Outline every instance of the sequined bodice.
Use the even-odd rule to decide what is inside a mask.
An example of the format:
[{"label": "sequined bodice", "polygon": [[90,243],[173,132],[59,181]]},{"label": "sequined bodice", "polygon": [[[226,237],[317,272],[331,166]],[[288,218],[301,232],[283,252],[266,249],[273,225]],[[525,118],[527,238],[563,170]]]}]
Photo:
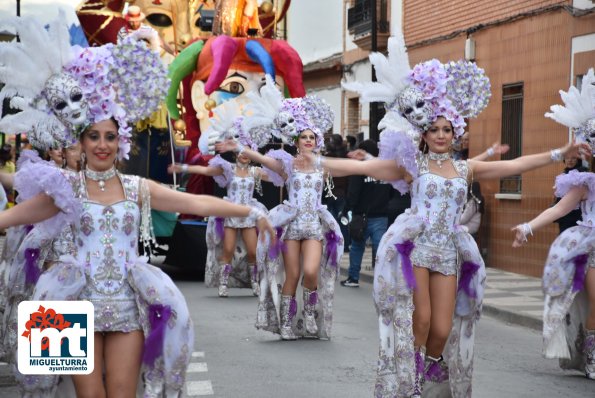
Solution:
[{"label": "sequined bodice", "polygon": [[427,158],[422,157],[419,169],[420,173],[413,183],[411,193],[411,212],[423,219],[426,224],[424,235],[426,242],[436,245],[444,244],[450,239],[459,220],[467,197],[467,161],[453,161],[459,177],[445,178],[436,174],[430,173],[427,162]]},{"label": "sequined bodice", "polygon": [[255,183],[254,172],[251,170],[248,175],[244,177],[239,177],[235,173],[232,179],[227,188],[227,196],[233,203],[242,204],[248,204],[254,193]]},{"label": "sequined bodice", "polygon": [[322,194],[323,190],[323,171],[306,172],[302,172],[294,169],[287,182],[289,202],[298,209],[298,217],[319,219],[317,212],[321,205]]},{"label": "sequined bodice", "polygon": [[139,178],[128,178],[133,176],[121,176],[126,198],[113,204],[105,205],[91,201],[86,196],[86,192],[82,192],[83,208],[80,218],[75,226],[75,243],[77,247],[77,258],[84,263],[86,273],[92,284],[91,289],[96,292],[91,294],[90,298],[108,296],[112,298],[128,296],[130,287],[126,282],[127,278],[126,264],[136,258],[140,226],[140,209],[138,203],[138,186]]}]

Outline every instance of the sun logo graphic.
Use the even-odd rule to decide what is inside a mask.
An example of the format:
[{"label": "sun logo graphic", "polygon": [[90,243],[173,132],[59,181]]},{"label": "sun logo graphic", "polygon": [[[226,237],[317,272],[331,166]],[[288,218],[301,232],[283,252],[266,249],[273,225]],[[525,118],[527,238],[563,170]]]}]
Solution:
[{"label": "sun logo graphic", "polygon": [[18,307],[18,369],[22,374],[88,374],[93,371],[94,357],[94,311],[92,303],[87,301],[22,301]]}]

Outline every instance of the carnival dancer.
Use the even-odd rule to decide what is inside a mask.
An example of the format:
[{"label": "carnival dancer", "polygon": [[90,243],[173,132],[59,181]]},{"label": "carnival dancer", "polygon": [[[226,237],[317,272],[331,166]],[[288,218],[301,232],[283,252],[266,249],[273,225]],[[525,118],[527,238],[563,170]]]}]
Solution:
[{"label": "carnival dancer", "polygon": [[[82,170],[77,173],[49,166],[32,152],[23,153],[24,160],[15,178],[15,187],[20,193],[21,203],[0,215],[0,228],[33,223],[38,237],[32,244],[43,246],[42,239],[51,239],[70,226],[71,237],[63,242],[61,256],[46,270],[33,256],[26,259],[27,278],[34,281],[33,300],[89,300],[95,306],[95,362],[92,374],[72,376],[77,396],[135,396],[139,384],[145,397],[180,396],[194,341],[192,321],[183,296],[169,277],[137,254],[139,236],[145,245],[152,241],[150,209],[201,215],[252,217],[264,235],[274,233],[264,214],[257,209],[226,202],[216,198],[195,196],[174,191],[148,180],[118,173],[114,166],[116,159],[126,158],[129,148],[128,123],[144,118],[157,107],[166,87],[165,72],[158,57],[142,43],[125,40],[122,45],[71,49],[63,42],[47,45],[53,40],[68,38],[65,26],[55,22],[48,34],[39,23],[31,19],[19,18],[4,22],[14,27],[23,41],[2,54],[35,64],[35,79],[9,81],[0,92],[0,96],[17,94],[29,99],[47,96],[49,84],[54,89],[49,98],[49,113],[45,101],[12,101],[21,107],[21,117],[3,116],[0,120],[2,131],[22,129],[24,123],[30,123],[28,131],[46,141],[66,141],[66,136],[80,138],[83,157]],[[23,395],[52,397],[56,391],[58,376],[27,376],[17,373]],[[82,119],[80,125],[62,123],[55,110],[69,111],[73,92],[85,111],[73,113]],[[22,63],[0,58],[9,75],[25,77],[16,70]]]},{"label": "carnival dancer", "polygon": [[402,192],[411,191],[411,208],[397,218],[382,239],[378,251],[374,279],[374,299],[379,318],[380,344],[377,379],[375,389],[375,397],[421,397],[425,380],[435,383],[448,383],[453,397],[471,397],[471,382],[473,359],[474,326],[480,315],[485,279],[485,267],[474,239],[458,224],[471,180],[483,178],[499,178],[522,173],[561,159],[562,154],[577,153],[581,145],[569,144],[555,151],[521,157],[510,161],[456,161],[451,157],[450,148],[453,139],[464,132],[464,117],[475,117],[487,104],[489,97],[489,81],[483,71],[474,64],[463,61],[443,64],[436,60],[426,61],[409,70],[404,41],[402,36],[389,38],[389,57],[376,53],[369,57],[379,77],[379,83],[352,83],[344,86],[360,93],[363,100],[384,101],[388,108],[380,143],[380,159],[362,160],[303,157],[305,164],[318,163],[335,175],[366,175],[379,180],[389,181]]},{"label": "carnival dancer", "polygon": [[[273,183],[278,186],[286,185],[289,200],[271,210],[269,214],[277,233],[278,245],[269,246],[260,242],[257,249],[257,262],[263,268],[256,327],[279,334],[283,340],[295,340],[299,336],[325,338],[331,338],[332,311],[335,283],[338,276],[338,266],[343,250],[343,241],[338,224],[321,203],[326,174],[322,168],[311,167],[303,168],[294,166],[294,157],[283,150],[273,150],[263,155],[232,139],[216,145],[218,151],[233,151],[263,165]],[[315,97],[284,99],[271,77],[267,75],[267,82],[260,92],[260,97],[254,93],[247,94],[250,99],[246,113],[253,115],[244,119],[243,130],[251,135],[267,132],[282,140],[285,144],[295,146],[298,153],[315,153],[323,146],[323,135],[332,125],[333,118],[331,109],[327,104]],[[298,311],[298,303],[295,297],[302,272],[301,267],[303,271],[302,287],[303,311]],[[280,293],[278,285],[282,285]]]},{"label": "carnival dancer", "polygon": [[[595,380],[595,203],[595,174],[591,172],[581,172],[574,170],[556,177],[555,195],[562,198],[555,206],[547,209],[529,222],[520,224],[511,229],[516,233],[513,247],[523,246],[529,236],[580,206],[582,213],[582,221],[562,232],[552,244],[545,265],[543,279],[543,286],[545,297],[543,321],[543,353],[546,358],[560,358],[560,366],[564,369],[577,369],[585,372],[587,378]],[[567,93],[561,92],[565,106],[554,105],[546,116],[574,130],[577,139],[593,144],[595,133],[595,77],[594,70],[590,69],[583,79],[582,90],[571,87]]]},{"label": "carnival dancer", "polygon": [[[248,218],[228,217],[230,218],[210,217],[208,222],[206,237],[208,251],[205,273],[205,286],[218,288],[219,297],[228,297],[228,287],[251,287],[254,295],[259,296],[259,286],[258,269],[256,261],[257,233],[254,222]],[[268,175],[259,167],[251,166],[249,158],[243,155],[236,155],[233,163],[218,155],[209,161],[209,167],[174,164],[168,167],[168,172],[178,172],[212,176],[219,186],[227,189],[227,195],[224,199],[236,203],[259,208],[263,213],[267,213],[266,207],[253,197],[255,189],[262,196],[261,180],[268,181]],[[226,134],[231,134],[234,129],[240,128],[241,112],[234,102],[218,108],[209,128],[204,136],[208,137],[214,130]],[[241,142],[256,149],[257,146],[250,137],[244,134]],[[204,139],[198,143],[207,145],[200,150],[208,154],[208,146]]]}]

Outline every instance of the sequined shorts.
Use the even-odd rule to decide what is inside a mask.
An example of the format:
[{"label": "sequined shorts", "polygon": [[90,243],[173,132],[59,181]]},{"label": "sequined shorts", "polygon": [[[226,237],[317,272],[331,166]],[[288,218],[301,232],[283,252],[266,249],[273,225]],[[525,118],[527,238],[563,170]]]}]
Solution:
[{"label": "sequined shorts", "polygon": [[457,275],[457,253],[456,249],[432,246],[416,243],[411,255],[411,260],[412,264],[418,267],[426,268],[433,272],[438,272],[444,275]]},{"label": "sequined shorts", "polygon": [[590,268],[595,268],[595,252],[591,252],[588,259],[587,266]]},{"label": "sequined shorts", "polygon": [[323,240],[322,225],[320,221],[316,222],[305,222],[296,218],[289,223],[287,227],[286,233],[284,239],[287,240],[316,240],[320,241]]},{"label": "sequined shorts", "polygon": [[254,228],[255,224],[254,220],[249,218],[250,217],[228,217],[230,218],[225,218],[224,225],[225,227],[234,228]]},{"label": "sequined shorts", "polygon": [[125,332],[129,332],[142,329],[140,324],[138,308],[135,300],[91,300],[94,306],[95,316],[95,332],[112,332],[116,331]]}]

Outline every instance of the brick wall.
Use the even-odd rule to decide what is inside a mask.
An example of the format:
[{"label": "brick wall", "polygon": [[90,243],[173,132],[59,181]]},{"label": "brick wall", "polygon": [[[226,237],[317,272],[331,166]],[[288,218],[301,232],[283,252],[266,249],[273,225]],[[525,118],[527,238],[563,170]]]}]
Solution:
[{"label": "brick wall", "polygon": [[507,0],[493,1],[461,0],[454,1],[432,0],[403,0],[404,18],[404,33],[407,45],[448,34],[460,30],[465,30],[476,25],[497,21],[542,8],[560,4],[571,4],[570,0]]}]

